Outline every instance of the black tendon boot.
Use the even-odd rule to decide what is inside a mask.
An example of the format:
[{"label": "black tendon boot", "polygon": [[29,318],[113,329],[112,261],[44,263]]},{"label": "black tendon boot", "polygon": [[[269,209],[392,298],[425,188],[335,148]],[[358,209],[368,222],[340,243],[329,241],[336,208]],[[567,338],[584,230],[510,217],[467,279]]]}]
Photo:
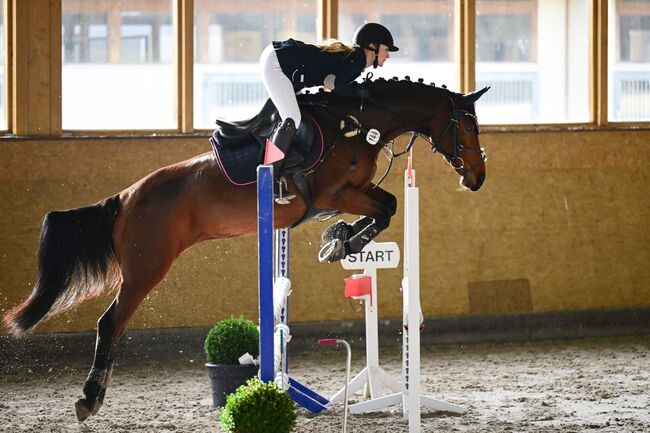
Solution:
[{"label": "black tendon boot", "polygon": [[[274,189],[274,200],[279,204],[289,204],[289,200],[295,196],[295,194],[286,194],[286,183],[280,185],[281,172],[284,165],[285,159],[289,151],[296,132],[295,121],[290,118],[286,118],[276,130],[271,139],[267,140],[266,147],[267,145],[265,162],[271,160],[273,165]],[[283,155],[279,155],[279,150]],[[282,156],[278,160],[278,156]]]}]

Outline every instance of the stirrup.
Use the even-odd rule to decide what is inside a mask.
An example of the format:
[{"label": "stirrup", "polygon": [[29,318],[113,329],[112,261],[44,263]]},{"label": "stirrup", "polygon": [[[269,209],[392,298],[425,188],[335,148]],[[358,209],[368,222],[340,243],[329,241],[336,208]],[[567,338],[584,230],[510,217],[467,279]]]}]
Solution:
[{"label": "stirrup", "polygon": [[286,205],[291,203],[291,200],[295,198],[296,194],[286,191],[287,185],[286,178],[282,177],[277,181],[278,185],[278,193],[277,198],[274,193],[274,203],[281,205]]}]

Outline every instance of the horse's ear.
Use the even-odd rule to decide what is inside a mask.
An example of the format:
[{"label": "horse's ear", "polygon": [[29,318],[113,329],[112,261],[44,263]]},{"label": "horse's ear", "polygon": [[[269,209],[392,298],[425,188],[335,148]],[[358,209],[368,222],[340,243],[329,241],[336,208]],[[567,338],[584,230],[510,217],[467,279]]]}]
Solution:
[{"label": "horse's ear", "polygon": [[476,91],[463,95],[463,98],[465,102],[469,104],[473,104],[485,93],[490,89],[490,85],[483,88],[483,89]]}]

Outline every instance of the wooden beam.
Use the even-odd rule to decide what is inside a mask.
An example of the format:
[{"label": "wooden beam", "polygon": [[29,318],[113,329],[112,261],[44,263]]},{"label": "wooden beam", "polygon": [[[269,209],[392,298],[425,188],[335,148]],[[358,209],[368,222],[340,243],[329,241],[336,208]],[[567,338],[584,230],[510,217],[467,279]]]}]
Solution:
[{"label": "wooden beam", "polygon": [[319,25],[317,30],[322,40],[329,39],[338,39],[338,18],[339,4],[338,0],[318,0],[318,9],[320,16],[318,22]]},{"label": "wooden beam", "polygon": [[12,131],[17,135],[50,136],[61,134],[61,115],[62,111],[61,96],[62,47],[61,32],[61,0],[11,0],[13,11],[13,27],[11,44],[13,48],[12,69]]},{"label": "wooden beam", "polygon": [[591,0],[591,21],[590,30],[591,38],[590,63],[590,76],[591,80],[590,93],[590,97],[591,117],[593,122],[600,126],[605,126],[608,122],[608,0]]},{"label": "wooden beam", "polygon": [[194,4],[194,0],[175,0],[174,9],[174,17],[173,21],[176,29],[177,40],[175,45],[176,49],[175,62],[176,79],[177,87],[176,95],[177,127],[184,133],[190,133],[194,131],[193,122],[194,109],[193,92],[194,40],[193,36]]},{"label": "wooden beam", "polygon": [[456,52],[455,54],[458,67],[457,73],[460,91],[465,93],[475,90],[475,62],[476,56],[475,43],[475,27],[476,5],[475,0],[455,0],[455,20],[454,27],[456,43]]},{"label": "wooden beam", "polygon": [[13,16],[13,5],[11,1],[6,1],[3,13],[4,13],[5,30],[4,39],[5,61],[3,67],[4,71],[3,94],[4,94],[5,114],[6,130],[11,131],[12,129],[12,114],[13,100],[12,96],[13,90],[12,80],[13,48],[12,40],[13,30],[13,20],[9,18]]}]

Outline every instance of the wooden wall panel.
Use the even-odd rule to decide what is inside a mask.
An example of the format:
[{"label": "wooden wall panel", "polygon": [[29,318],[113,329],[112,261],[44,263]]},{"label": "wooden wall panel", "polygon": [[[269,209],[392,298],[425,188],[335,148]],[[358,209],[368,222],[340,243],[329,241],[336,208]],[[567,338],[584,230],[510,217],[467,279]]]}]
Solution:
[{"label": "wooden wall panel", "polygon": [[61,9],[61,0],[13,0],[12,5],[14,13],[12,41],[14,48],[12,70],[12,121],[16,135],[48,136],[59,135],[61,131]]},{"label": "wooden wall panel", "polygon": [[[421,284],[422,308],[426,317],[524,310],[543,312],[650,306],[650,236],[648,222],[650,172],[645,162],[650,160],[650,131],[607,131],[508,133],[483,132],[480,139],[489,154],[486,183],[479,192],[458,191],[458,178],[439,155],[431,153],[425,143],[415,143],[415,164],[420,189],[422,268]],[[14,306],[29,293],[34,282],[39,227],[45,212],[88,205],[120,191],[155,169],[210,150],[207,137],[145,139],[0,139],[0,201],[4,206],[0,216],[0,313]],[[231,314],[257,316],[256,241],[254,235],[230,240],[204,242],[182,255],[160,286],[153,291],[133,319],[133,328],[207,326]],[[329,223],[310,222],[292,232],[292,321],[349,320],[362,318],[343,296],[343,278],[350,275],[337,264],[321,264],[316,260],[321,232]],[[91,330],[111,298],[102,296],[38,328],[39,332]],[[399,292],[401,268],[379,271],[379,317],[400,318],[402,303]],[[401,242],[403,159],[398,159],[383,186],[398,196],[398,212],[389,229],[377,240]],[[499,302],[499,295],[512,297]]]}]

